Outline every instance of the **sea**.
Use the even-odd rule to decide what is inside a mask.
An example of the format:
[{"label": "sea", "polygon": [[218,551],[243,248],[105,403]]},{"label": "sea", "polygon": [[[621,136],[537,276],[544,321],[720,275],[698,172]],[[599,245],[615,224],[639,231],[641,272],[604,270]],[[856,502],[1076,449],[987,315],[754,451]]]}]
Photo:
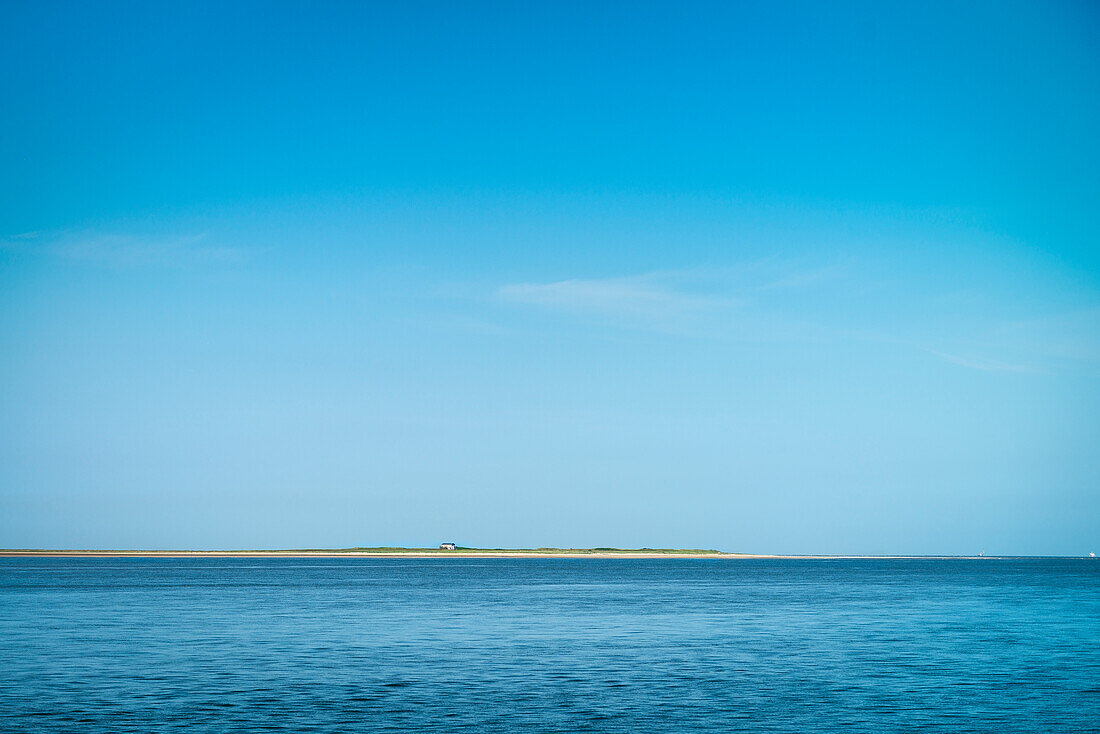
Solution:
[{"label": "sea", "polygon": [[731,560],[727,559],[459,558],[0,558],[0,731],[9,732],[1077,732],[1100,731],[1100,562],[1094,559]]}]

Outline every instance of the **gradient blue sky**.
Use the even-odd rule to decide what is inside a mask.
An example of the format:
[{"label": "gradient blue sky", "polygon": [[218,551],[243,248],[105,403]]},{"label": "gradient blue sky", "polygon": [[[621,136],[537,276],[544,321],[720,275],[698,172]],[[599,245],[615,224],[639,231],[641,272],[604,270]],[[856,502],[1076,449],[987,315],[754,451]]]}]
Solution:
[{"label": "gradient blue sky", "polygon": [[1083,554],[1100,548],[1100,14],[1093,2],[897,3],[64,3],[7,1],[0,6],[0,546],[237,548],[406,544],[687,546],[771,552]]}]

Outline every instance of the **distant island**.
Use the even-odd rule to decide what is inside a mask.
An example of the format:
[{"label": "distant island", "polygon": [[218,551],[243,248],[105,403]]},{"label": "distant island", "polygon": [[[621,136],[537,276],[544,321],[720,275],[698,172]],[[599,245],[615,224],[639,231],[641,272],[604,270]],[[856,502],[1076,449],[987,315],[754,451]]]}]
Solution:
[{"label": "distant island", "polygon": [[437,547],[356,547],[332,549],[315,548],[270,550],[139,550],[59,549],[0,549],[0,556],[27,556],[46,557],[50,556],[149,557],[181,557],[200,556],[223,557],[332,557],[540,557],[602,557],[606,558],[629,557],[755,557],[748,554],[728,553],[711,549],[637,548],[596,547],[592,548],[480,548],[459,546],[451,543],[444,543]]},{"label": "distant island", "polygon": [[171,558],[194,557],[284,557],[291,558],[324,557],[439,558],[671,558],[776,559],[872,559],[997,558],[993,556],[901,555],[852,555],[830,554],[790,555],[729,552],[710,549],[642,548],[597,547],[589,548],[482,548],[458,546],[452,543],[444,543],[437,547],[356,547],[332,549],[232,550],[113,550],[91,549],[0,549],[0,557],[162,557]]}]

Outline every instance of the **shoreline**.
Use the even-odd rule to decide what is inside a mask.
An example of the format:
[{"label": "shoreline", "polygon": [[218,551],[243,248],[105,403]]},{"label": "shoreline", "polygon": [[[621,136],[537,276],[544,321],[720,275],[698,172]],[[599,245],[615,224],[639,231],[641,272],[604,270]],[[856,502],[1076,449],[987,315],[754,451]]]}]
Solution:
[{"label": "shoreline", "polygon": [[0,549],[0,558],[22,557],[37,558],[63,557],[68,558],[345,558],[421,559],[426,558],[526,558],[665,559],[688,559],[759,560],[765,559],[788,560],[986,560],[1005,558],[1000,556],[954,555],[880,555],[824,554],[800,555],[736,553],[698,551],[602,550],[482,550],[478,549],[450,551],[423,549],[373,551],[369,550],[270,550],[216,551],[156,550],[60,550],[38,549]]}]

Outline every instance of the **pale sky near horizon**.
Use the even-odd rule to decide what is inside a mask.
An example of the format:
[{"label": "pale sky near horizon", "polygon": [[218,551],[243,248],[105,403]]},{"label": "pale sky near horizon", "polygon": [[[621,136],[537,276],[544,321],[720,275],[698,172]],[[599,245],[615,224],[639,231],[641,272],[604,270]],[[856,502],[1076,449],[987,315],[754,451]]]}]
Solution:
[{"label": "pale sky near horizon", "polygon": [[5,3],[0,8],[0,547],[265,548],[401,545],[706,547],[748,552],[1082,554],[1100,550],[1100,15],[1092,2],[910,3]]}]

